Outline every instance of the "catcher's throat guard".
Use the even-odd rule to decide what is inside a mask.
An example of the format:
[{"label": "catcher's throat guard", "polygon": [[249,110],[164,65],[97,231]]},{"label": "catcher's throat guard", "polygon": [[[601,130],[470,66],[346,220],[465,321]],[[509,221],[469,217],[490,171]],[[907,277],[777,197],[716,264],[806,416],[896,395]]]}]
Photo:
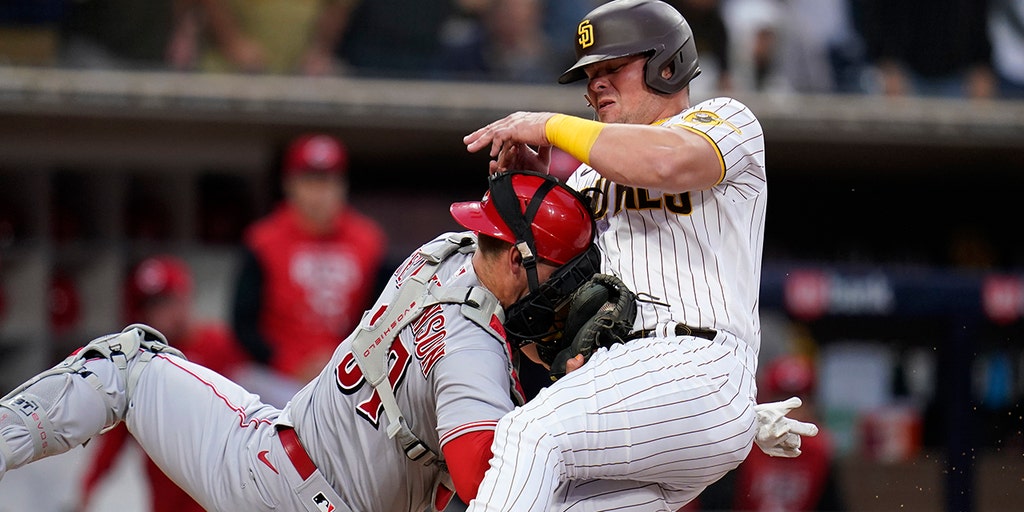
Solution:
[{"label": "catcher's throat guard", "polygon": [[591,247],[555,272],[550,279],[507,308],[505,327],[508,340],[515,349],[529,343],[542,343],[558,335],[562,328],[563,316],[572,294],[600,270],[600,253],[596,246]]}]

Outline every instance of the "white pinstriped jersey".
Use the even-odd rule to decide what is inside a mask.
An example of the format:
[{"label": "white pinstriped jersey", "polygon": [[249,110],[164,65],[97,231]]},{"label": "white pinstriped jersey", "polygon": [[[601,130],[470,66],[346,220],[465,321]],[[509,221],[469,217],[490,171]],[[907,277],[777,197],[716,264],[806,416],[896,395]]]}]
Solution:
[{"label": "white pinstriped jersey", "polygon": [[713,143],[722,161],[723,173],[721,181],[710,189],[673,194],[610,183],[589,166],[581,165],[567,181],[570,186],[590,196],[597,192],[594,207],[598,222],[598,243],[603,256],[602,271],[619,276],[630,288],[642,296],[653,296],[657,302],[641,302],[635,328],[649,329],[669,321],[730,332],[746,342],[755,352],[759,349],[760,331],[758,304],[766,197],[763,132],[759,122],[745,105],[732,98],[715,98],[696,105],[659,124],[700,133]]},{"label": "white pinstriped jersey", "polygon": [[[626,285],[651,301],[641,301],[635,328],[656,329],[652,336],[597,349],[582,367],[540,391],[534,399],[501,419],[495,432],[491,464],[467,512],[528,511],[569,512],[677,510],[743,461],[752,446],[757,427],[754,378],[760,342],[758,301],[766,194],[763,131],[752,113],[737,100],[721,98],[701,103],[659,123],[677,129],[691,131],[708,139],[721,157],[720,180],[707,190],[671,193],[610,183],[589,166],[580,166],[566,182],[592,199],[597,219],[597,241],[602,254],[602,272],[620,276]],[[713,340],[676,334],[665,329],[675,323],[718,330]]]},{"label": "white pinstriped jersey", "polygon": [[[392,346],[389,378],[403,415],[412,431],[439,455],[445,443],[467,432],[495,429],[496,421],[514,407],[513,396],[522,402],[522,391],[512,368],[510,347],[462,315],[460,303],[430,306],[402,332]],[[367,384],[351,353],[351,337],[341,343],[323,373],[293,397],[286,410],[312,460],[354,511],[415,511],[428,509],[431,493],[438,480],[439,468],[408,460],[397,440],[387,438],[388,419],[373,387]],[[457,253],[442,262],[431,284],[439,286],[481,286],[471,262],[472,254]],[[375,306],[365,314],[360,326],[373,321],[374,312],[394,298],[401,283],[422,266],[424,259],[415,254],[398,269]],[[429,254],[448,237],[443,235],[424,246]],[[500,319],[492,317],[492,324],[500,327]]]}]

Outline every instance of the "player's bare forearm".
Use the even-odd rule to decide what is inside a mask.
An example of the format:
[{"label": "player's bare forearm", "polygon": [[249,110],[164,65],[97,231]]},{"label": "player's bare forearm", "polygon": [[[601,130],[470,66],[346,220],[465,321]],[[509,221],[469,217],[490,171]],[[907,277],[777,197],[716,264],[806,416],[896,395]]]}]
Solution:
[{"label": "player's bare forearm", "polygon": [[710,142],[700,136],[682,129],[657,126],[626,124],[608,124],[601,132],[590,151],[590,166],[610,181],[630,186],[656,189],[668,192],[680,192],[710,188],[721,179],[722,167],[716,152]]},{"label": "player's bare forearm", "polygon": [[[706,189],[717,183],[722,177],[722,165],[713,146],[701,136],[679,128],[630,124],[603,124],[583,160],[606,178],[619,184],[676,192]],[[547,122],[556,115],[548,112],[518,112],[486,125],[463,138],[469,152],[477,152],[489,146],[492,159],[490,172],[512,169],[547,170],[547,158],[532,158],[526,145],[549,149],[553,142],[548,139]],[[579,148],[567,147],[556,140],[553,144],[572,154],[577,153]],[[538,168],[542,161],[543,169]]]}]

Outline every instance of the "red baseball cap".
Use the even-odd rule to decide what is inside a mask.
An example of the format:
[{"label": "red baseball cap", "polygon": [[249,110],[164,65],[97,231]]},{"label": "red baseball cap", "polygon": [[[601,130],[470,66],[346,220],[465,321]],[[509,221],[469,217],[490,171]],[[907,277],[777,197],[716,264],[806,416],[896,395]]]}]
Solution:
[{"label": "red baseball cap", "polygon": [[126,284],[126,311],[132,322],[138,319],[144,306],[153,299],[170,296],[179,297],[189,296],[192,292],[193,286],[191,274],[187,265],[181,260],[172,256],[155,256],[143,260],[134,267]]},{"label": "red baseball cap", "polygon": [[309,172],[338,175],[347,173],[348,161],[347,149],[341,141],[335,137],[325,134],[305,134],[294,139],[289,145],[285,154],[283,165],[283,171],[286,176]]},{"label": "red baseball cap", "polygon": [[814,391],[816,378],[814,366],[810,358],[803,356],[783,356],[772,361],[764,370],[762,378],[761,391],[768,395],[806,396]]},{"label": "red baseball cap", "polygon": [[58,270],[52,277],[50,284],[48,300],[51,326],[58,332],[63,333],[74,327],[79,321],[81,317],[81,297],[74,279],[66,271]]}]

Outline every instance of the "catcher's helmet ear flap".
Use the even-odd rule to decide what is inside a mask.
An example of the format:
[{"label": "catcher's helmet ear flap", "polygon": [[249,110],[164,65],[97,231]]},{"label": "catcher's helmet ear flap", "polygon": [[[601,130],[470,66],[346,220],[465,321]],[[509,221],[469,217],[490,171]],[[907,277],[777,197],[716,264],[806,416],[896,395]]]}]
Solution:
[{"label": "catcher's helmet ear flap", "polygon": [[[672,6],[659,0],[614,0],[596,8],[586,15],[578,25],[575,43],[577,62],[560,76],[558,82],[564,84],[587,78],[584,69],[587,65],[630,55],[647,54],[648,58],[645,67],[645,81],[648,86],[661,93],[670,94],[680,91],[701,72],[692,30],[681,14]],[[667,67],[673,72],[666,79],[660,72]]]}]

